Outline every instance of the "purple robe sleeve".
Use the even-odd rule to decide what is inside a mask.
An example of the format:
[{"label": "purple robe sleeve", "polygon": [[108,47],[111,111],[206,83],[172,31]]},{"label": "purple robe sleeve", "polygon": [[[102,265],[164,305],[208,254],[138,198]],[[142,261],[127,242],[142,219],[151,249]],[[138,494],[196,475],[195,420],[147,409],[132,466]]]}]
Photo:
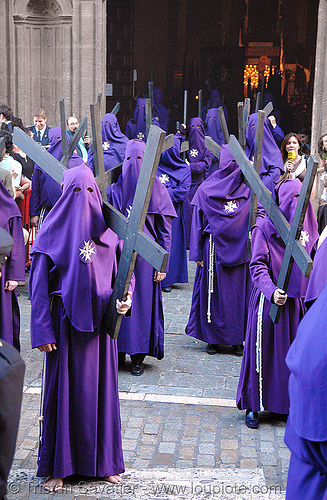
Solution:
[{"label": "purple robe sleeve", "polygon": [[207,151],[207,152],[202,160],[198,162],[190,162],[190,165],[192,173],[203,174],[204,174],[208,171],[211,164],[212,159],[213,155],[210,151]]},{"label": "purple robe sleeve", "polygon": [[14,241],[14,245],[9,258],[8,263],[6,275],[6,280],[15,281],[25,281],[25,253],[24,238],[23,234],[21,218],[19,217],[15,217],[9,220],[9,227],[10,233]]},{"label": "purple robe sleeve", "polygon": [[189,261],[203,261],[203,229],[205,225],[204,222],[204,215],[201,209],[196,206],[194,206],[192,218],[191,230],[190,237],[190,244]]},{"label": "purple robe sleeve", "polygon": [[275,140],[277,144],[281,143],[285,135],[281,128],[277,125],[276,126],[276,127],[272,129],[272,133]]},{"label": "purple robe sleeve", "polygon": [[53,265],[52,260],[46,255],[37,253],[33,255],[29,283],[29,291],[31,303],[31,343],[33,348],[50,343],[55,343],[56,339],[52,323],[51,313],[49,299],[49,273]]},{"label": "purple robe sleeve", "polygon": [[252,231],[251,239],[252,257],[249,268],[253,284],[262,292],[269,301],[271,301],[272,296],[277,287],[273,282],[269,273],[270,266],[269,257],[269,248],[265,237],[261,229],[255,226]]},{"label": "purple robe sleeve", "polygon": [[172,201],[177,203],[183,201],[187,196],[190,190],[191,184],[191,173],[190,169],[189,169],[181,180],[179,184],[173,187],[168,187],[167,189],[169,194]]},{"label": "purple robe sleeve", "polygon": [[87,165],[88,163],[88,165],[91,169],[94,175],[94,154],[92,150],[91,152],[91,146],[88,153]]},{"label": "purple robe sleeve", "polygon": [[156,242],[161,246],[169,253],[171,248],[172,226],[172,218],[169,216],[163,216],[159,214],[155,214],[155,224],[157,237]]},{"label": "purple robe sleeve", "polygon": [[38,168],[34,168],[33,172],[31,193],[29,207],[29,216],[31,217],[40,215],[41,206],[40,205],[40,177],[41,173],[39,169]]}]

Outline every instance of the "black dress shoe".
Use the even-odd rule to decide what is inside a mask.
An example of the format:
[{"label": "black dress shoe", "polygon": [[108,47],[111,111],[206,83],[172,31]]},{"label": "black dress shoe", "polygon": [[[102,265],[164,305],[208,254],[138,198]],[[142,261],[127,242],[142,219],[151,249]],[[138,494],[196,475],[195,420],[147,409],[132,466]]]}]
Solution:
[{"label": "black dress shoe", "polygon": [[217,344],[208,344],[206,348],[206,353],[210,355],[213,355],[217,353],[219,349],[219,345]]},{"label": "black dress shoe", "polygon": [[132,362],[131,370],[131,374],[135,376],[139,376],[143,374],[144,372],[144,366],[141,361],[137,361],[134,363]]},{"label": "black dress shoe", "polygon": [[162,287],[162,291],[167,293],[171,292],[171,287],[170,286],[168,287]]},{"label": "black dress shoe", "polygon": [[118,368],[122,368],[125,364],[125,361],[126,353],[122,352],[118,352]]},{"label": "black dress shoe", "polygon": [[235,345],[233,346],[234,350],[234,354],[237,356],[243,356],[243,351],[244,349],[243,344],[239,344],[241,345]]},{"label": "black dress shoe", "polygon": [[246,414],[245,423],[248,428],[254,429],[258,428],[259,420],[258,416],[258,412],[253,412],[252,410],[248,409],[247,411],[246,409]]}]

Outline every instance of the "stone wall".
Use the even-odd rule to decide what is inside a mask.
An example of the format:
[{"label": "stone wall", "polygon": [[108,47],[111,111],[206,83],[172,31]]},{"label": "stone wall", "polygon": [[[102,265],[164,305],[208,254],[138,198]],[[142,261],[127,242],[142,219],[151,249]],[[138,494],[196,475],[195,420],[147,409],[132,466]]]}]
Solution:
[{"label": "stone wall", "polygon": [[5,57],[2,82],[0,86],[0,102],[11,106],[16,116],[20,116],[27,125],[31,124],[34,111],[41,106],[46,110],[50,127],[59,124],[59,109],[58,102],[61,97],[65,98],[67,116],[74,113],[80,120],[85,114],[89,116],[89,105],[96,100],[97,94],[105,91],[106,69],[106,0],[1,0],[0,5],[0,39],[5,50]]}]

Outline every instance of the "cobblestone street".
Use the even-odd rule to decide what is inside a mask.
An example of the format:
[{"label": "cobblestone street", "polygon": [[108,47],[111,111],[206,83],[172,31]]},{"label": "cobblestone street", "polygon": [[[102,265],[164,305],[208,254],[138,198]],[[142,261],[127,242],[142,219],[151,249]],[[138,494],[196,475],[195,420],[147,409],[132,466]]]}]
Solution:
[{"label": "cobblestone street", "polygon": [[[147,357],[145,361],[145,373],[140,377],[133,377],[129,371],[129,357],[124,370],[119,371],[119,384],[124,456],[126,471],[119,486],[77,478],[66,484],[58,497],[65,499],[162,499],[166,498],[191,499],[283,499],[289,459],[289,453],[283,441],[285,423],[271,420],[268,414],[261,415],[259,430],[248,429],[244,423],[244,412],[237,411],[235,398],[241,361],[226,348],[224,352],[209,357],[205,351],[206,345],[185,335],[184,331],[190,307],[195,267],[190,263],[190,284],[173,287],[172,292],[164,295],[165,319],[165,358],[160,361]],[[17,448],[9,482],[8,500],[30,499],[34,500],[48,498],[49,494],[42,490],[42,481],[35,477],[38,442],[38,423],[41,387],[42,355],[38,350],[31,351],[29,336],[29,317],[30,305],[26,288],[21,287],[19,297],[22,319],[22,355],[26,362],[26,371],[23,402]]]}]

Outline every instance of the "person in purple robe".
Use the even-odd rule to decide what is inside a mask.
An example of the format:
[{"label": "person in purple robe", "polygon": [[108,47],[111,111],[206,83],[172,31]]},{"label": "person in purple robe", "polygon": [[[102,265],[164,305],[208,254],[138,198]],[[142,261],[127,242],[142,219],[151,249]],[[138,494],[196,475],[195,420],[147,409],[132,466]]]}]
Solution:
[{"label": "person in purple robe", "polygon": [[[102,213],[102,198],[89,166],[84,165],[67,170],[63,174],[62,195],[40,228],[33,246],[29,288],[31,303],[31,337],[32,347],[46,353],[43,430],[39,452],[37,476],[48,477],[43,487],[50,491],[60,491],[64,478],[73,474],[101,478],[117,484],[120,480],[120,473],[124,472],[118,394],[117,343],[104,330],[102,320],[108,305],[117,268],[116,254],[119,250],[119,238],[106,226]],[[117,301],[117,311],[124,315],[131,305],[131,289],[125,302]]]},{"label": "person in purple robe", "polygon": [[[132,375],[142,375],[144,371],[143,361],[147,355],[162,359],[164,355],[164,323],[161,286],[160,282],[167,275],[157,271],[138,254],[134,270],[136,285],[131,317],[123,318],[118,339],[119,362],[121,366],[125,363],[125,357],[126,353],[130,355],[132,364],[131,369]],[[116,184],[110,185],[107,189],[107,198],[110,203],[128,218],[131,211],[137,182],[145,150],[145,142],[138,140],[130,140],[127,146],[121,174]],[[169,252],[171,246],[172,218],[176,217],[176,212],[167,190],[156,176],[143,231]]]},{"label": "person in purple robe", "polygon": [[12,237],[14,241],[14,245],[8,258],[2,268],[2,274],[0,280],[0,338],[12,345],[19,351],[20,347],[19,337],[20,331],[20,314],[16,291],[17,286],[19,281],[25,281],[25,250],[22,223],[22,217],[17,205],[1,181],[0,183],[0,227],[6,230]]},{"label": "person in purple robe", "polygon": [[235,354],[241,355],[246,326],[248,301],[251,285],[248,266],[247,243],[250,203],[250,189],[243,184],[242,174],[227,145],[223,145],[221,150],[219,160],[219,169],[201,184],[192,201],[194,207],[190,243],[190,259],[198,264],[195,278],[190,316],[185,330],[186,334],[208,343],[206,351],[209,355],[217,353],[220,345],[233,345]]},{"label": "person in purple robe", "polygon": [[[116,114],[108,113],[104,115],[101,123],[102,139],[102,145],[104,162],[105,172],[123,162],[128,138],[121,132]],[[90,149],[87,162],[94,173],[94,154],[91,147]]]},{"label": "person in purple robe", "polygon": [[171,286],[177,283],[188,283],[188,275],[186,245],[184,214],[184,202],[189,192],[191,184],[191,173],[190,168],[185,161],[181,159],[181,145],[183,138],[181,134],[177,132],[174,138],[174,146],[166,151],[162,153],[157,172],[157,176],[162,184],[166,187],[174,206],[177,216],[172,221],[172,236],[171,247],[168,270],[166,277],[161,283],[163,292],[171,292]]},{"label": "person in purple robe", "polygon": [[133,139],[146,140],[146,119],[145,98],[138,98],[136,102],[136,106],[135,106],[133,119],[129,120],[126,125],[125,133],[128,139]]},{"label": "person in purple robe", "polygon": [[[256,224],[253,226],[251,236],[252,258],[250,264],[250,271],[254,287],[250,299],[245,345],[237,394],[237,405],[239,409],[246,409],[246,426],[253,428],[258,428],[258,412],[265,410],[279,414],[289,414],[289,402],[288,387],[289,371],[285,363],[285,357],[290,346],[295,337],[298,325],[305,312],[304,302],[308,281],[302,274],[296,263],[294,263],[288,287],[287,294],[276,286],[285,250],[285,245],[268,216],[257,218]],[[298,179],[288,179],[280,182],[276,187],[274,192],[277,204],[290,224],[293,220],[302,184]],[[300,241],[309,255],[314,249],[318,237],[317,222],[310,202],[301,233]],[[271,319],[269,313],[271,303],[283,305],[279,322],[275,325]]]},{"label": "person in purple robe", "polygon": [[[209,109],[205,119],[205,135],[211,137],[217,144],[221,146],[225,143],[223,133],[220,124],[218,113],[218,108],[213,108]],[[218,169],[218,159],[213,154],[212,161],[208,173],[209,175]]]},{"label": "person in purple robe", "polygon": [[[61,195],[61,190],[60,185],[47,174],[43,170],[39,165],[35,164],[33,171],[32,186],[29,207],[29,214],[31,223],[31,227],[40,227],[41,224]],[[61,134],[61,127],[57,127],[50,129],[48,135],[50,147],[47,152],[53,155],[59,162],[63,155],[62,151]],[[69,161],[68,166],[69,169],[84,164],[83,159],[75,153],[73,153]],[[69,139],[66,136],[67,144],[69,143]]]},{"label": "person in purple robe", "polygon": [[226,121],[227,124],[228,120],[228,112],[225,106],[224,105],[219,92],[218,89],[214,89],[209,91],[209,109],[207,109],[207,106],[203,106],[201,112],[201,117],[204,123],[206,118],[207,112],[211,109],[215,108],[217,109],[222,106],[223,108]]},{"label": "person in purple robe", "polygon": [[300,499],[313,500],[326,500],[327,496],[327,424],[326,420],[327,406],[327,369],[326,314],[327,286],[325,286],[317,299],[310,308],[299,325],[296,337],[287,354],[286,361],[290,373],[289,382],[290,409],[285,434],[285,442],[291,452],[286,491],[286,500],[296,500]]},{"label": "person in purple robe", "polygon": [[[280,176],[284,174],[284,166],[282,157],[279,149],[272,134],[268,118],[265,118],[262,151],[262,155],[260,173],[260,178],[267,188],[272,192],[275,185],[280,181]],[[255,143],[256,129],[258,113],[254,113],[249,116],[248,125],[246,131],[246,147],[245,151],[248,158],[253,162]]]},{"label": "person in purple robe", "polygon": [[205,134],[203,122],[200,117],[190,118],[187,133],[188,131],[189,150],[187,153],[187,159],[190,165],[192,179],[190,191],[184,203],[186,237],[187,247],[189,247],[190,233],[192,218],[193,207],[192,207],[191,202],[198,188],[207,176],[213,157],[212,153],[205,147]]},{"label": "person in purple robe", "polygon": [[168,132],[169,120],[169,115],[167,110],[164,105],[163,91],[161,89],[155,88],[153,89],[154,109],[154,117],[157,121],[159,125],[159,127]]}]

